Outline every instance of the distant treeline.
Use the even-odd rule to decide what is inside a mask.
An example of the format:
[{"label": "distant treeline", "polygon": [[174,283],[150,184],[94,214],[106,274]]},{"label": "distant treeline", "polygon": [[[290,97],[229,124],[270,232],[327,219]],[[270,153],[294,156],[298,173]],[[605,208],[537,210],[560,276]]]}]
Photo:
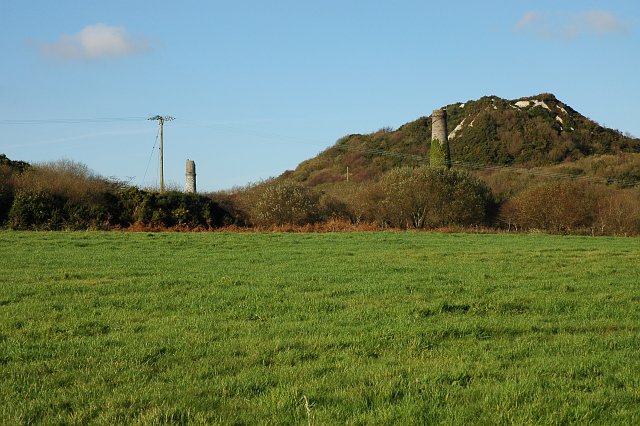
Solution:
[{"label": "distant treeline", "polygon": [[283,176],[231,191],[200,195],[172,191],[161,194],[105,179],[95,175],[83,165],[72,161],[62,161],[32,166],[0,156],[0,226],[18,230],[151,229],[212,229],[226,227],[264,229],[318,226],[340,224],[337,228],[372,229],[488,229],[518,231],[541,231],[566,234],[615,235],[640,235],[640,190],[568,179],[536,178],[497,174],[481,178],[460,170],[428,167],[396,167],[388,171],[378,179],[366,182],[341,182],[325,187],[310,187],[299,181]]}]

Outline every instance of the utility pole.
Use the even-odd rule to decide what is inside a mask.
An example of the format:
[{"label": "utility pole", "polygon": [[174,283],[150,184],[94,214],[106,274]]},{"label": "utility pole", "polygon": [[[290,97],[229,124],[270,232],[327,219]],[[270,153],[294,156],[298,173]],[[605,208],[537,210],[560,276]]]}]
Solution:
[{"label": "utility pole", "polygon": [[162,193],[164,192],[163,161],[163,126],[165,121],[171,121],[176,118],[169,116],[163,116],[158,115],[148,118],[148,120],[159,121],[159,171],[160,187],[159,192]]}]

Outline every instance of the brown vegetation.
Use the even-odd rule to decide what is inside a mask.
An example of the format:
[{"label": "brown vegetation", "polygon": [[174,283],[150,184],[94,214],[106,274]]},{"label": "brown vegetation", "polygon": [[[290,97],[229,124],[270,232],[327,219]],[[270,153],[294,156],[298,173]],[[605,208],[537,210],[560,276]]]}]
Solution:
[{"label": "brown vegetation", "polygon": [[97,196],[102,193],[113,189],[113,184],[96,175],[84,164],[69,160],[60,160],[41,164],[36,167],[31,167],[19,175],[15,181],[15,187],[18,192],[35,193],[45,192],[64,197],[73,201],[78,201]]},{"label": "brown vegetation", "polygon": [[636,189],[626,189],[622,190],[599,184],[561,180],[563,181],[549,181],[527,189],[505,202],[500,211],[500,220],[508,229],[533,230],[542,230],[554,233],[585,233],[603,235],[640,235],[640,191]]}]

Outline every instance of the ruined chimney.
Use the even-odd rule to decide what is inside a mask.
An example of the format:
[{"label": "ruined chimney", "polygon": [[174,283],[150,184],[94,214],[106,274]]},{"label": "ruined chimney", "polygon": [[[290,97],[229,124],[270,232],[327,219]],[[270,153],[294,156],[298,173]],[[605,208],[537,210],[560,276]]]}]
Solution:
[{"label": "ruined chimney", "polygon": [[435,167],[443,167],[451,168],[451,160],[448,140],[447,121],[447,113],[445,108],[432,111],[432,132],[430,156],[430,166]]},{"label": "ruined chimney", "polygon": [[186,163],[186,189],[185,189],[187,193],[196,193],[196,175],[195,162],[192,160],[187,160]]}]

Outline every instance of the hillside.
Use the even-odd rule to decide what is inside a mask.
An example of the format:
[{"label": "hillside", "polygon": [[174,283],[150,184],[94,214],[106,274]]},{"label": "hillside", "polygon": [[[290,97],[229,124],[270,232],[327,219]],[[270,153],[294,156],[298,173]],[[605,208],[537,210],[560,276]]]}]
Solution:
[{"label": "hillside", "polygon": [[[601,126],[564,103],[551,94],[541,94],[536,96],[507,100],[494,96],[484,97],[478,100],[447,105],[450,149],[453,163],[470,163],[484,165],[516,165],[522,167],[540,167],[571,162],[591,156],[625,153],[640,153],[640,139]],[[344,180],[347,167],[350,171],[350,181],[359,182],[374,179],[395,166],[411,164],[428,159],[431,134],[431,117],[427,116],[408,123],[395,130],[383,129],[368,135],[354,134],[342,138],[334,145],[313,158],[302,163],[293,171],[287,171],[284,175],[312,186]]]}]

